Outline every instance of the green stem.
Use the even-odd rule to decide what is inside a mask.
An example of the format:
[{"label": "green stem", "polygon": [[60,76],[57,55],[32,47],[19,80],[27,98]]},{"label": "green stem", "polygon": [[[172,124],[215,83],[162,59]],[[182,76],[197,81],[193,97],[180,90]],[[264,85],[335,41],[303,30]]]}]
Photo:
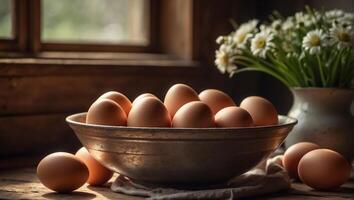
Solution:
[{"label": "green stem", "polygon": [[[295,71],[289,69],[285,64],[277,60],[273,55],[270,54],[268,55],[272,62],[276,64],[277,64],[280,69],[278,70],[282,70],[283,74],[292,81],[294,85],[300,86],[301,85],[298,80],[298,79],[293,76],[292,77],[293,73],[290,71],[294,71],[293,72]],[[295,73],[296,75],[296,72]]]},{"label": "green stem", "polygon": [[253,67],[247,67],[249,68],[244,68],[236,71],[235,73],[239,73],[247,71],[257,71],[265,73],[270,75],[274,77],[280,81],[289,88],[291,87],[287,81],[278,75],[270,71],[263,68]]},{"label": "green stem", "polygon": [[311,86],[312,83],[313,87],[315,85],[315,81],[307,75],[304,69],[304,67],[298,58],[297,60],[296,58],[299,68],[300,68],[300,72],[302,73],[306,80],[305,83],[306,81],[306,86]]},{"label": "green stem", "polygon": [[316,55],[317,60],[319,68],[321,80],[323,86],[325,87],[327,86],[326,81],[324,75],[322,63],[319,57],[319,55]]}]

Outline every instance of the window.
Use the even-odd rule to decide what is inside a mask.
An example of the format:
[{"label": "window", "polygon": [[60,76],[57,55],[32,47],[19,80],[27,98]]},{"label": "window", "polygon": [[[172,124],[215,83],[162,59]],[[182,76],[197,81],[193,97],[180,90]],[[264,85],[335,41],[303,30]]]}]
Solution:
[{"label": "window", "polygon": [[42,0],[41,9],[41,41],[46,42],[86,43],[92,43],[96,42],[105,43],[123,44],[146,45],[149,43],[149,15],[148,2],[143,0],[62,0]]},{"label": "window", "polygon": [[44,42],[67,42],[92,43],[96,42],[105,43],[144,45],[149,44],[149,13],[147,0],[92,0],[88,1],[84,0],[63,0],[59,1],[53,0],[42,0],[41,8],[42,12],[41,25],[41,40]]},{"label": "window", "polygon": [[12,36],[12,1],[10,0],[0,0],[0,37],[1,39],[8,38],[12,38],[13,34]]},{"label": "window", "polygon": [[153,0],[62,0],[0,0],[0,50],[21,51],[25,53],[36,53],[42,51],[101,51],[124,52],[151,52],[154,44],[153,35],[154,29],[153,22],[153,13],[152,9],[156,7]]}]

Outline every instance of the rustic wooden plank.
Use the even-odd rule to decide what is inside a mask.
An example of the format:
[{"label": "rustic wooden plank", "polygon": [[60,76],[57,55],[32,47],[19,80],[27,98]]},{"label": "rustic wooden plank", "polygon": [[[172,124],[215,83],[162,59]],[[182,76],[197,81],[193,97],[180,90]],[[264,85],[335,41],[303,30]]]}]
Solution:
[{"label": "rustic wooden plank", "polygon": [[35,169],[31,168],[32,169],[21,169],[13,171],[2,171],[0,177],[0,198],[3,199],[62,199],[76,200],[97,199],[107,199],[130,200],[139,200],[144,198],[132,197],[111,192],[109,186],[114,179],[117,175],[117,174],[113,177],[109,183],[104,186],[100,187],[93,187],[86,184],[76,191],[70,194],[57,194],[46,188],[41,184],[37,178],[35,173]]},{"label": "rustic wooden plank", "polygon": [[4,157],[8,158],[17,155],[29,155],[53,152],[54,151],[63,151],[76,150],[81,145],[72,131],[65,122],[65,117],[69,114],[63,113],[62,114],[17,116],[1,117],[0,120],[0,158],[2,163],[0,165],[5,165]]},{"label": "rustic wooden plank", "polygon": [[132,75],[141,74],[147,75],[148,74],[157,74],[161,75],[168,74],[193,74],[195,75],[202,70],[198,62],[170,59],[166,59],[162,60],[158,59],[145,60],[133,59],[126,60],[116,59],[111,60],[103,59],[98,60],[84,59],[51,59],[45,58],[41,59],[35,58],[0,58],[0,77],[17,76],[33,76],[56,75],[111,75],[128,74]]},{"label": "rustic wooden plank", "polygon": [[22,77],[8,77],[0,78],[0,116],[55,113],[74,112],[81,112],[87,110],[89,106],[98,96],[107,91],[114,90],[124,93],[132,100],[141,93],[150,92],[155,94],[160,97],[164,97],[164,94],[173,83],[183,82],[192,85],[198,90],[203,83],[205,84],[207,80],[202,80],[202,77],[196,77],[192,74],[188,74],[188,71],[182,74],[174,73],[168,73],[163,75],[159,74],[155,75],[152,74],[148,75],[141,74],[138,70],[135,75],[127,75],[123,74],[119,75],[75,76],[44,76]]},{"label": "rustic wooden plank", "polygon": [[134,53],[112,52],[62,52],[55,51],[51,52],[41,52],[35,55],[34,57],[28,54],[16,52],[0,52],[0,58],[26,58],[31,57],[35,58],[64,59],[79,59],[83,60],[87,59],[92,60],[177,60],[177,58],[170,54],[166,54],[138,53]]}]

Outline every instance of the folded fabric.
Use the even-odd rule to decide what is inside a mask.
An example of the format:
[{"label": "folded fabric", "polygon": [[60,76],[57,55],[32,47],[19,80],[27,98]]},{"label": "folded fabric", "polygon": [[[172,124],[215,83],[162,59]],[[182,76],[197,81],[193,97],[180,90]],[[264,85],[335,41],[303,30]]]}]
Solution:
[{"label": "folded fabric", "polygon": [[257,196],[276,192],[290,188],[290,180],[287,174],[281,165],[278,156],[267,160],[264,164],[257,167],[241,175],[222,185],[216,185],[201,189],[187,189],[166,188],[158,186],[137,184],[132,182],[127,178],[123,176],[119,176],[112,185],[111,189],[115,192],[121,193],[129,195],[147,197],[152,200],[186,200],[191,199],[195,200],[210,199],[236,199]]}]

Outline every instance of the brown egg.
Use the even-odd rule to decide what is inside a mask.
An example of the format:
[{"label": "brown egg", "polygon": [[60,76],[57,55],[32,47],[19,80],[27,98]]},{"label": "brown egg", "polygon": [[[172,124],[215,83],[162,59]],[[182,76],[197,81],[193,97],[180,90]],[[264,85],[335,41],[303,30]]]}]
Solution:
[{"label": "brown egg", "polygon": [[304,155],[309,152],[313,150],[321,148],[319,145],[313,143],[307,142],[301,142],[296,144],[295,144],[288,148],[284,154],[283,161],[283,165],[286,170],[291,178],[296,179],[298,179],[298,166],[299,162]]},{"label": "brown egg", "polygon": [[253,118],[253,122],[255,126],[260,126],[273,125],[278,124],[278,115],[276,110],[272,103],[265,99],[261,97],[256,96],[252,96],[246,98],[241,102],[240,107],[248,111],[252,117]]},{"label": "brown egg", "polygon": [[187,85],[183,84],[175,84],[170,88],[166,94],[164,101],[164,103],[166,107],[170,114],[171,118],[172,118],[180,107],[189,102],[195,101],[199,101],[199,99],[198,95],[195,91],[194,89]]},{"label": "brown egg", "polygon": [[199,95],[200,100],[208,105],[211,109],[214,115],[222,109],[226,107],[235,106],[237,106],[236,105],[230,96],[223,92],[219,90],[213,89],[209,89],[202,91]]},{"label": "brown egg", "polygon": [[138,101],[141,99],[148,97],[153,97],[158,99],[156,96],[150,93],[145,93],[143,94],[142,94],[135,98],[135,99],[132,104],[133,105]]},{"label": "brown egg", "polygon": [[91,124],[107,125],[118,126],[125,126],[126,124],[127,118],[125,113],[121,107],[115,102],[111,100],[107,99],[102,99],[94,102],[89,109],[87,113],[86,119],[86,123]]},{"label": "brown egg", "polygon": [[86,181],[89,175],[88,169],[84,163],[79,159],[73,155],[68,153],[62,152],[57,152],[47,156],[41,160],[37,167],[37,175],[41,183],[48,188],[57,192],[63,193],[67,193],[75,190],[82,186]]},{"label": "brown egg", "polygon": [[86,148],[83,147],[77,151],[75,155],[77,157],[83,161],[86,165],[88,167],[89,173],[89,177],[86,182],[90,185],[99,186],[97,185],[102,185],[108,181],[113,175],[113,172],[106,168],[96,160],[90,155]]},{"label": "brown egg", "polygon": [[212,112],[210,108],[204,103],[199,101],[193,101],[195,102],[190,102],[182,106],[176,113],[173,119],[172,124],[173,127],[188,128],[204,128],[215,127],[214,117]]},{"label": "brown egg", "polygon": [[132,105],[130,100],[124,95],[118,92],[114,91],[110,91],[105,93],[98,98],[98,100],[105,99],[109,99],[115,102],[119,105],[120,105],[123,110],[125,111],[126,115],[128,115]]},{"label": "brown egg", "polygon": [[166,108],[162,102],[156,98],[152,97],[146,97],[136,102],[132,108],[128,116],[127,125],[133,127],[169,127],[171,126],[171,122],[169,114]]},{"label": "brown egg", "polygon": [[347,160],[343,156],[336,152],[328,149],[317,149],[305,154],[299,162],[298,171],[300,179],[307,185],[315,189],[323,190],[328,189],[332,189],[338,187],[343,184],[349,179],[351,172],[351,166]]},{"label": "brown egg", "polygon": [[220,110],[215,116],[215,123],[217,127],[249,127],[253,125],[253,121],[251,115],[245,110],[241,108],[234,106],[230,106],[232,107],[227,107]]}]

